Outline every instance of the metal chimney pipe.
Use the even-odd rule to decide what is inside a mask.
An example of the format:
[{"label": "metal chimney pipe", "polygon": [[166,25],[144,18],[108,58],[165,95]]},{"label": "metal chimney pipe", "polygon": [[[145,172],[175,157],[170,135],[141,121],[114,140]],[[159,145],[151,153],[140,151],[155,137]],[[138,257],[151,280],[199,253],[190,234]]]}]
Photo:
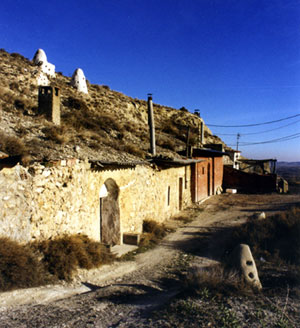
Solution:
[{"label": "metal chimney pipe", "polygon": [[190,126],[187,126],[187,131],[186,146],[186,157],[189,157],[189,148],[190,132]]},{"label": "metal chimney pipe", "polygon": [[150,135],[150,151],[153,156],[157,155],[156,154],[156,150],[155,133],[155,129],[154,118],[153,109],[152,94],[148,94],[148,120]]}]

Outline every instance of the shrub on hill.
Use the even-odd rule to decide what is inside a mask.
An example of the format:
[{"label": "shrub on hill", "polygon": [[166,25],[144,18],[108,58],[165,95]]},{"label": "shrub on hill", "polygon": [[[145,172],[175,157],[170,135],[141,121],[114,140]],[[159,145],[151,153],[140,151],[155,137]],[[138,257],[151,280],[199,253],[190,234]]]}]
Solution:
[{"label": "shrub on hill", "polygon": [[27,149],[26,147],[20,138],[13,136],[9,136],[5,134],[2,132],[0,132],[0,150],[7,154],[11,156],[20,155],[26,155],[27,153]]}]

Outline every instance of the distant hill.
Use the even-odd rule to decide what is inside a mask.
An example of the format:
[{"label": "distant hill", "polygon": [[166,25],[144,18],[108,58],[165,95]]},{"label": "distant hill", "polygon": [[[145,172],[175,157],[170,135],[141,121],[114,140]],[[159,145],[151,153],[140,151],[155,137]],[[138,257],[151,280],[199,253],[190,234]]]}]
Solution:
[{"label": "distant hill", "polygon": [[277,161],[277,166],[280,167],[300,167],[300,162],[291,162],[279,161],[278,163]]},{"label": "distant hill", "polygon": [[299,193],[300,195],[300,162],[278,162],[277,165],[277,173],[289,182],[289,188],[290,192],[295,193]]},{"label": "distant hill", "polygon": [[[71,78],[57,72],[55,78],[49,78],[50,84],[59,87],[61,91],[61,117],[62,125],[58,127],[47,121],[38,112],[38,92],[37,77],[39,73],[39,67],[34,65],[33,62],[16,53],[9,53],[0,48],[0,112],[1,116],[0,131],[0,151],[10,155],[28,154],[33,160],[54,160],[68,158],[90,159],[112,161],[129,161],[137,159],[145,159],[149,154],[149,148],[147,104],[145,100],[135,99],[118,92],[110,90],[109,86],[92,84],[87,81],[89,94],[78,93],[70,84]],[[198,126],[201,119],[184,108],[176,109],[154,103],[154,110],[156,130],[157,149],[158,155],[167,156],[173,158],[177,156],[177,151],[185,149],[187,133],[187,128],[190,127],[190,143],[194,146],[197,140]],[[213,136],[210,130],[205,126],[205,143],[223,143],[219,137]]]}]

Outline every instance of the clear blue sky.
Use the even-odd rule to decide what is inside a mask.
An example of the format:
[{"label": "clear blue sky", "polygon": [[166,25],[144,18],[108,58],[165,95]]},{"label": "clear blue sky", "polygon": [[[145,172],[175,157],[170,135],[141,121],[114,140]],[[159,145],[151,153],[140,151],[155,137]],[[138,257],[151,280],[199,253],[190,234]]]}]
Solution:
[{"label": "clear blue sky", "polygon": [[[56,70],[70,76],[77,67],[81,67],[90,83],[109,85],[111,89],[145,100],[149,91],[153,93],[154,102],[177,108],[184,106],[190,110],[199,109],[206,123],[225,125],[237,125],[264,122],[300,114],[300,0],[108,0],[50,0],[46,1],[26,0],[0,0],[0,47],[10,52],[17,52],[31,59],[38,48],[44,49],[50,62],[56,65]],[[242,142],[250,142],[271,140],[300,133],[300,115],[296,118],[273,124],[249,128],[211,128],[214,133],[221,136],[228,144],[236,144],[236,133],[241,133],[240,146],[244,156],[255,158],[275,158],[279,160],[300,161],[300,138],[282,142],[251,146],[242,146]],[[294,122],[283,128],[254,135],[246,134],[274,129]],[[234,136],[223,136],[224,132]]]}]

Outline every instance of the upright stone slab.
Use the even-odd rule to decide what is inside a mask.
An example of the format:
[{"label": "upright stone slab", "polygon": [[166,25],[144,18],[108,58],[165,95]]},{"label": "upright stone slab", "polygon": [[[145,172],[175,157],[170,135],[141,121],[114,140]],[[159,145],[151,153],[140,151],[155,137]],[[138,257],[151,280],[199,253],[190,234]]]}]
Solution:
[{"label": "upright stone slab", "polygon": [[56,87],[48,86],[40,86],[39,89],[38,104],[38,108],[39,114],[45,114],[46,118],[52,122],[56,125],[60,125],[60,89]]},{"label": "upright stone slab", "polygon": [[234,269],[238,270],[243,276],[247,282],[253,286],[258,289],[262,289],[262,286],[258,276],[256,265],[254,260],[249,246],[244,244],[240,244],[234,249],[230,255],[228,262],[229,265]]}]

